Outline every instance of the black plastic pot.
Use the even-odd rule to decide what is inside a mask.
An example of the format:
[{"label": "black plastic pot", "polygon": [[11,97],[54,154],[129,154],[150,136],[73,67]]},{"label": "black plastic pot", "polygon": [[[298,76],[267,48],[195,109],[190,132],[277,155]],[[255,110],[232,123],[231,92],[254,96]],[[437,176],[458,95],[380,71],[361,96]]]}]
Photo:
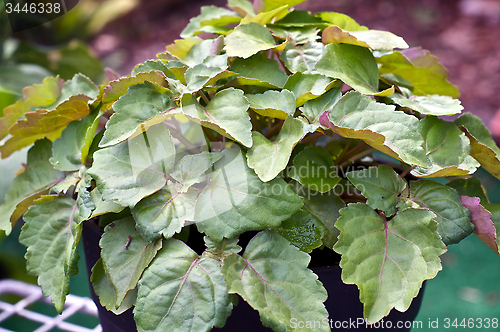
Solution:
[{"label": "black plastic pot", "polygon": [[[375,328],[383,330],[389,329],[393,331],[411,331],[409,325],[416,317],[420,308],[423,295],[423,289],[413,301],[409,309],[404,313],[394,310],[385,318],[371,327],[366,325],[363,321],[363,306],[359,299],[359,291],[355,285],[346,285],[341,280],[341,269],[337,266],[314,268],[313,269],[328,292],[329,296],[325,304],[330,315],[328,323],[332,330],[365,331],[371,331]],[[249,332],[272,331],[272,329],[264,327],[260,321],[259,314],[244,301],[240,299],[238,305],[234,307],[232,312],[223,328],[214,328],[213,331],[230,332]],[[103,332],[123,332],[136,331],[136,327],[131,309],[118,316],[100,306],[98,298],[90,285],[92,297],[99,310],[99,316]],[[94,222],[85,222],[83,226],[83,236],[86,262],[89,275],[91,269],[100,256],[99,241],[102,231]],[[302,322],[294,322],[298,325]],[[403,327],[398,328],[399,324]]]}]

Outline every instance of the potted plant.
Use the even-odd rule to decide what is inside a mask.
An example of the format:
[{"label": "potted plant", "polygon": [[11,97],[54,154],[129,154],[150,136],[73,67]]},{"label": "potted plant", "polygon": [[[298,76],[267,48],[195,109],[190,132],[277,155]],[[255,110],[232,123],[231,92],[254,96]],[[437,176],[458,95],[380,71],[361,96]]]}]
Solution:
[{"label": "potted plant", "polygon": [[66,81],[50,76],[40,84],[25,88],[22,99],[4,109],[0,122],[1,157],[32,144],[25,169],[15,179],[0,209],[0,226],[7,234],[22,215],[24,223],[19,241],[27,246],[27,267],[60,313],[79,257],[76,248],[84,226],[97,225],[105,230],[99,240],[101,254],[92,269],[91,281],[103,307],[118,314],[132,307],[138,331],[207,331],[224,325],[238,297],[259,312],[262,324],[276,331],[320,331],[332,329],[324,303],[327,298],[335,300],[308,266],[316,254],[329,257],[324,265],[337,265],[335,253],[341,254],[342,282],[358,285],[367,323],[377,323],[393,310],[406,311],[425,280],[433,278],[441,268],[440,258],[447,246],[475,233],[498,254],[499,205],[490,204],[480,182],[472,175],[480,166],[498,178],[500,174],[499,150],[479,118],[465,112],[451,122],[445,117],[462,113],[458,89],[447,81],[447,71],[429,51],[409,47],[402,38],[385,31],[370,30],[343,14],[328,12],[313,14],[290,7],[301,2],[229,0],[228,8],[204,6],[200,15],[192,19],[180,37],[155,59],[136,65],[131,74],[98,87],[82,74]]}]

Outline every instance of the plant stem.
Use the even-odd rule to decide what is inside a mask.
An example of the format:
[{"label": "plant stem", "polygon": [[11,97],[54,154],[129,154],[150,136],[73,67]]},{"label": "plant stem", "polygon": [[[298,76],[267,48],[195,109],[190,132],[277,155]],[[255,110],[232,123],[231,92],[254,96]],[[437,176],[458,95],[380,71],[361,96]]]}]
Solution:
[{"label": "plant stem", "polygon": [[276,124],[267,131],[264,136],[269,139],[271,139],[275,134],[279,133],[280,130],[283,124],[283,121],[279,120]]},{"label": "plant stem", "polygon": [[204,101],[208,106],[209,100],[203,92],[202,90],[197,91],[199,92],[199,94]]},{"label": "plant stem", "polygon": [[364,150],[368,145],[363,141],[360,141],[355,147],[350,150],[346,150],[350,147],[347,145],[343,152],[341,154],[337,159],[336,162],[337,164],[341,164],[350,159],[357,154]]},{"label": "plant stem", "polygon": [[317,132],[313,134],[308,136],[303,139],[302,139],[300,143],[305,143],[313,141],[318,139],[323,136],[324,136],[324,133],[320,132]]},{"label": "plant stem", "polygon": [[404,170],[400,175],[400,177],[404,179],[405,177],[415,166],[411,166],[413,167],[410,167]]},{"label": "plant stem", "polygon": [[209,140],[209,141],[214,142],[218,141],[209,128],[202,126],[202,129],[205,135]]},{"label": "plant stem", "polygon": [[366,150],[365,150],[351,157],[347,158],[348,159],[341,164],[340,163],[340,167],[344,167],[351,163],[368,155],[377,150],[373,148],[371,148]]}]

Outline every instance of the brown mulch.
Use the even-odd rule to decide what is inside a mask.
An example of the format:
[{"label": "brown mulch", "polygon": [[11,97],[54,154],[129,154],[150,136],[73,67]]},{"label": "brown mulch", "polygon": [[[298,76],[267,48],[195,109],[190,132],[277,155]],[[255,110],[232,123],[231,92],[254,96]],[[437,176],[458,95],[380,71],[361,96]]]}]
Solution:
[{"label": "brown mulch", "polygon": [[[495,134],[500,136],[500,0],[379,0],[311,0],[298,6],[298,8],[313,11],[337,11],[349,15],[361,24],[365,25],[372,29],[388,30],[404,38],[411,47],[421,46],[437,56],[450,73],[449,80],[460,88],[462,103],[466,110],[480,116]],[[165,50],[165,46],[178,38],[180,33],[191,17],[199,15],[201,5],[212,5],[225,6],[226,0],[200,1],[192,1],[188,2],[179,0],[161,1],[143,1],[135,10],[106,28],[101,35],[94,39],[92,44],[97,52],[110,66],[121,74],[125,74],[131,70],[135,64],[155,57],[156,54]]]}]

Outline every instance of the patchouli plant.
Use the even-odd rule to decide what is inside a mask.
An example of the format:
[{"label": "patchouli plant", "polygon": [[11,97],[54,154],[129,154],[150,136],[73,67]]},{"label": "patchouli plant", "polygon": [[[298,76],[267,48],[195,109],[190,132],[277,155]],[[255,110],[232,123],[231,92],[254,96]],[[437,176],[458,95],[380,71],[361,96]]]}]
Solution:
[{"label": "patchouli plant", "polygon": [[[387,31],[370,30],[341,13],[323,12],[315,14],[290,7],[301,2],[229,0],[228,8],[206,6],[192,19],[179,38],[155,59],[137,65],[131,74],[98,87],[82,74],[65,81],[55,76],[24,89],[22,98],[4,109],[0,119],[1,153],[4,158],[20,148],[31,145],[25,170],[16,177],[0,209],[0,226],[7,234],[22,215],[24,222],[19,240],[27,247],[27,267],[61,313],[71,276],[77,273],[77,247],[84,223],[97,223],[105,229],[100,241],[101,257],[92,270],[91,280],[103,306],[118,314],[133,306],[138,331],[205,331],[224,326],[238,296],[259,312],[263,324],[277,331],[291,331],[290,321],[321,321],[329,316],[323,302],[330,296],[309,266],[311,256],[320,250],[340,253],[343,282],[357,285],[367,321],[376,323],[394,308],[404,312],[418,293],[424,280],[433,278],[442,267],[440,257],[449,245],[457,243],[474,232],[498,254],[496,227],[500,227],[500,205],[490,203],[478,179],[472,176],[480,166],[500,179],[500,151],[479,118],[467,112],[450,122],[448,116],[462,113],[458,89],[447,80],[447,71],[429,51],[409,47],[403,39]],[[325,325],[300,331],[330,330]],[[251,241],[241,241],[250,233]]]}]

